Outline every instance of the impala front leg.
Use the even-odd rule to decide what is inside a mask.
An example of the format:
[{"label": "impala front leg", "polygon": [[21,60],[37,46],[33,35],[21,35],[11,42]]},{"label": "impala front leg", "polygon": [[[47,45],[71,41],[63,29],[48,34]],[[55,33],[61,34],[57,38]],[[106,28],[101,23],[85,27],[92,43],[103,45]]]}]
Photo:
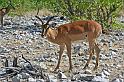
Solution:
[{"label": "impala front leg", "polygon": [[72,70],[72,66],[71,57],[71,42],[67,44],[66,45],[67,49],[67,53],[69,60],[69,70]]},{"label": "impala front leg", "polygon": [[59,64],[60,66],[61,59],[65,46],[66,45],[60,45],[59,58],[58,63],[54,71],[57,71],[55,70],[59,69]]},{"label": "impala front leg", "polygon": [[88,37],[89,45],[89,51],[90,49],[89,54],[90,55],[88,60],[87,61],[87,62],[83,69],[87,69],[85,68],[88,67],[89,64],[93,54],[94,54],[94,44],[95,46],[94,41],[93,39],[92,41],[90,37]]}]

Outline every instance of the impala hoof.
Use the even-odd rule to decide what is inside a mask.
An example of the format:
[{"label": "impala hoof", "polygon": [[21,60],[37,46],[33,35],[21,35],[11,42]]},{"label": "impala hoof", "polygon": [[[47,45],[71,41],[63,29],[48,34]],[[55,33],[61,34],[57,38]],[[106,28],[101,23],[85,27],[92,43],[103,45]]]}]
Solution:
[{"label": "impala hoof", "polygon": [[88,66],[88,64],[86,64],[83,69],[85,70]]},{"label": "impala hoof", "polygon": [[56,72],[58,70],[56,69],[55,68],[53,72]]},{"label": "impala hoof", "polygon": [[60,68],[58,67],[56,67],[53,72],[58,72],[56,71]]},{"label": "impala hoof", "polygon": [[72,71],[72,67],[71,68],[70,66],[69,71]]},{"label": "impala hoof", "polygon": [[95,66],[93,70],[93,71],[97,70],[97,66]]},{"label": "impala hoof", "polygon": [[72,69],[68,71],[68,73],[72,73],[73,72]]},{"label": "impala hoof", "polygon": [[52,73],[59,73],[57,72],[59,71],[56,70],[52,71]]},{"label": "impala hoof", "polygon": [[87,68],[86,65],[83,69],[85,70]]},{"label": "impala hoof", "polygon": [[68,69],[70,70],[67,72],[71,73],[72,71],[72,69]]}]

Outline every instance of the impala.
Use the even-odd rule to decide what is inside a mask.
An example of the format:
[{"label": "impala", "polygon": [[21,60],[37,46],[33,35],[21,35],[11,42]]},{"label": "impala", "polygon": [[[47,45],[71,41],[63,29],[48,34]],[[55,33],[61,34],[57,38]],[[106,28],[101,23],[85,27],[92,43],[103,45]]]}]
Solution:
[{"label": "impala", "polygon": [[51,17],[44,25],[44,23],[40,17],[36,16],[35,17],[41,21],[42,25],[40,23],[40,25],[42,28],[42,32],[41,34],[43,38],[44,36],[51,42],[58,44],[60,48],[59,55],[58,63],[54,71],[56,71],[59,67],[61,59],[65,46],[66,46],[68,58],[69,58],[69,70],[72,70],[71,53],[71,43],[74,41],[87,39],[87,40],[89,44],[89,55],[90,55],[88,60],[87,61],[87,62],[84,67],[85,70],[87,66],[88,67],[89,64],[93,54],[94,54],[94,50],[96,54],[97,59],[96,57],[96,63],[94,69],[94,70],[97,69],[99,61],[99,56],[100,50],[96,42],[96,40],[100,35],[102,32],[102,28],[100,24],[95,21],[91,20],[84,20],[76,21],[74,22],[61,25],[55,29],[53,29],[49,27],[49,22],[55,17]]},{"label": "impala", "polygon": [[5,16],[8,12],[9,14],[10,9],[15,9],[13,5],[12,7],[11,0],[9,0],[8,6],[4,8],[1,8],[0,11],[0,19],[1,27],[3,27],[3,20],[4,14]]}]

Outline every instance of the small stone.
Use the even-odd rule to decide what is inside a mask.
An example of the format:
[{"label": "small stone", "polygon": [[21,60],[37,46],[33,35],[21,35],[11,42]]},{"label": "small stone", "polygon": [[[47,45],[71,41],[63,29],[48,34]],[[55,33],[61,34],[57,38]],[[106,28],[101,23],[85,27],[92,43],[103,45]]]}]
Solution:
[{"label": "small stone", "polygon": [[[4,30],[0,29],[0,33],[3,34],[7,34],[6,33]],[[3,36],[4,35],[2,35],[2,36]]]},{"label": "small stone", "polygon": [[109,57],[106,57],[110,55],[104,56],[106,55],[100,54],[100,59],[105,60],[109,59]]},{"label": "small stone", "polygon": [[100,43],[101,42],[107,42],[107,40],[105,39],[101,39]]},{"label": "small stone", "polygon": [[109,82],[109,79],[104,78],[100,76],[97,76],[93,78],[91,82],[93,81],[94,82]]},{"label": "small stone", "polygon": [[45,61],[44,57],[42,56],[35,58],[34,61],[43,62]]},{"label": "small stone", "polygon": [[54,69],[50,67],[49,69],[51,73]]},{"label": "small stone", "polygon": [[86,69],[84,72],[84,74],[91,74],[93,72],[90,70]]},{"label": "small stone", "polygon": [[123,36],[124,36],[124,32],[121,32],[120,35]]},{"label": "small stone", "polygon": [[115,52],[113,51],[111,51],[110,53],[110,57],[111,56],[115,58],[119,55]]},{"label": "small stone", "polygon": [[78,80],[85,81],[93,81],[91,80],[95,77],[94,76],[86,74],[81,74],[79,78],[78,79]]},{"label": "small stone", "polygon": [[116,36],[112,38],[115,39],[117,41],[120,39],[118,38],[120,37]]},{"label": "small stone", "polygon": [[103,76],[100,76],[104,78],[107,77],[102,71],[101,75]]},{"label": "small stone", "polygon": [[71,81],[76,81],[78,79],[74,76],[71,76]]},{"label": "small stone", "polygon": [[0,49],[0,53],[3,52],[4,48],[4,47],[1,46]]},{"label": "small stone", "polygon": [[67,79],[66,75],[64,74],[65,73],[59,72],[57,76],[58,79]]},{"label": "small stone", "polygon": [[117,79],[114,79],[110,82],[123,82],[124,80],[123,79],[115,78]]},{"label": "small stone", "polygon": [[12,82],[20,82],[20,78],[19,78],[16,76],[15,75],[12,79]]},{"label": "small stone", "polygon": [[17,76],[19,76],[19,78],[23,79],[27,79],[31,76],[29,74],[25,73],[21,72],[23,73],[21,73]]},{"label": "small stone", "polygon": [[28,78],[28,82],[36,82],[36,79],[32,78]]},{"label": "small stone", "polygon": [[102,76],[102,74],[96,74],[96,76]]},{"label": "small stone", "polygon": [[56,79],[50,79],[50,82],[58,82],[58,80]]},{"label": "small stone", "polygon": [[80,50],[81,46],[74,46],[74,54],[78,53]]},{"label": "small stone", "polygon": [[57,62],[56,58],[52,58],[51,57],[50,62],[55,62],[56,63]]},{"label": "small stone", "polygon": [[45,65],[44,62],[40,62],[40,64],[41,68],[46,69],[47,69],[46,63]]},{"label": "small stone", "polygon": [[110,74],[107,70],[103,70],[103,73],[107,76],[111,75]]},{"label": "small stone", "polygon": [[58,82],[55,76],[53,75],[48,75],[48,79],[49,78],[48,80],[51,82]]},{"label": "small stone", "polygon": [[36,82],[46,82],[42,79],[36,79]]},{"label": "small stone", "polygon": [[9,26],[6,25],[11,25],[11,22],[7,21],[5,21],[4,24],[4,26],[7,26],[6,28],[11,28],[11,26],[7,27]]},{"label": "small stone", "polygon": [[118,52],[118,49],[114,48],[112,48],[108,49],[114,52]]}]

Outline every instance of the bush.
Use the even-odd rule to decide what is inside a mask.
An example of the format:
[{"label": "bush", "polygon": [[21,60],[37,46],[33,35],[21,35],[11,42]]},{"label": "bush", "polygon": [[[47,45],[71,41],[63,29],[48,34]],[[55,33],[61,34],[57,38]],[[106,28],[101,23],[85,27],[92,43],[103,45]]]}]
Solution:
[{"label": "bush", "polygon": [[[16,7],[16,12],[12,13],[18,15],[22,15],[26,12],[34,10],[43,9],[47,9],[55,13],[57,13],[58,16],[60,14],[68,17],[72,20],[95,20],[99,22],[102,26],[104,28],[111,28],[113,23],[111,22],[115,21],[115,17],[119,14],[118,13],[122,8],[124,2],[121,2],[124,0],[12,0],[13,5]],[[8,5],[7,4],[8,0],[0,0],[0,7],[4,7]]]},{"label": "bush", "polygon": [[62,14],[67,16],[71,18],[69,19],[76,20],[83,19],[94,20],[98,21],[102,26],[103,28],[108,27],[106,28],[111,27],[112,22],[114,18],[118,13],[119,10],[122,9],[123,3],[122,5],[122,0],[57,0],[58,2],[56,3],[59,3],[57,8],[58,8],[59,11],[57,11],[62,13]]}]

